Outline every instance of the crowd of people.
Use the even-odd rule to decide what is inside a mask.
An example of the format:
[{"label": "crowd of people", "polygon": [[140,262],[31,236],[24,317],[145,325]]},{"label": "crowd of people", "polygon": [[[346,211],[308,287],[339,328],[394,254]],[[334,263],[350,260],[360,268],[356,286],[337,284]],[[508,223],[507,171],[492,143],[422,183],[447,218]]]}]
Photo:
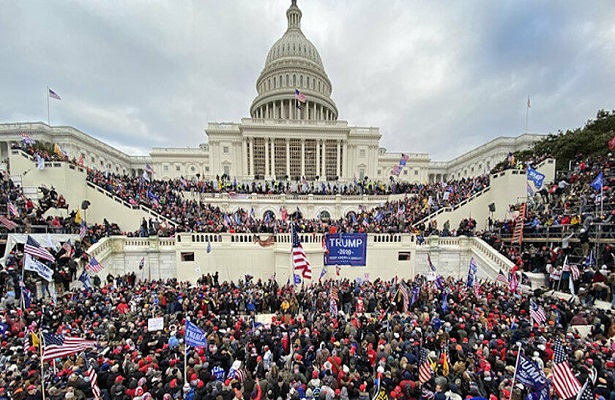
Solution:
[{"label": "crowd of people", "polygon": [[[114,400],[223,399],[315,400],[388,398],[393,399],[510,399],[521,399],[531,393],[526,386],[512,383],[519,349],[536,363],[549,379],[554,373],[553,351],[558,338],[565,343],[571,366],[581,383],[589,380],[596,394],[608,399],[614,392],[615,355],[613,341],[615,330],[612,312],[578,306],[558,299],[511,292],[508,287],[495,282],[479,282],[471,289],[462,280],[447,279],[442,290],[420,275],[409,280],[373,281],[329,280],[299,287],[254,279],[236,282],[219,282],[218,275],[204,275],[195,286],[170,279],[155,281],[140,280],[133,275],[116,277],[109,275],[89,288],[68,290],[51,303],[49,299],[33,301],[27,309],[16,306],[1,309],[3,343],[0,358],[0,399],[40,399],[43,380],[47,399],[93,399],[90,365],[96,373],[101,398]],[[41,363],[40,331],[95,341],[95,346],[76,354]],[[205,331],[207,347],[185,347],[185,328],[187,319]],[[545,309],[546,320],[539,323],[532,319],[529,302],[536,301]],[[430,374],[420,379],[421,352],[425,348]],[[159,330],[148,330],[149,318],[164,318],[164,326]],[[592,326],[587,336],[574,330],[582,323]],[[412,299],[404,300],[402,285],[412,292]],[[548,390],[557,398],[552,384]]]},{"label": "crowd of people", "polygon": [[[133,204],[142,204],[156,211],[177,225],[173,228],[168,227],[167,234],[178,232],[267,232],[272,233],[288,231],[290,221],[299,218],[301,214],[300,208],[293,210],[281,209],[281,218],[276,219],[274,215],[256,216],[253,210],[241,209],[233,213],[228,213],[196,196],[192,196],[188,193],[193,187],[179,180],[156,180],[115,175],[92,170],[88,174],[89,181]],[[486,175],[472,179],[463,179],[446,183],[402,185],[406,197],[400,200],[383,202],[381,205],[370,210],[360,209],[337,220],[330,220],[321,218],[309,219],[301,218],[300,230],[306,232],[322,232],[329,231],[333,225],[338,232],[414,232],[416,222],[440,208],[456,204],[489,186],[489,179]],[[191,183],[202,189],[211,184],[201,181]]]}]

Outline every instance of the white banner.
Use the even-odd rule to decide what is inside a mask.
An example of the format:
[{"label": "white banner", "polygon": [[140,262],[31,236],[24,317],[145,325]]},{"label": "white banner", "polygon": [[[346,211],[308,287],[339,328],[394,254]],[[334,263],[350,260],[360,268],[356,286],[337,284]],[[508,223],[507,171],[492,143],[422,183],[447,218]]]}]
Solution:
[{"label": "white banner", "polygon": [[156,318],[149,318],[148,321],[148,331],[152,332],[155,331],[159,331],[164,329],[164,319],[163,317],[160,317]]},{"label": "white banner", "polygon": [[53,274],[53,270],[37,260],[33,258],[28,254],[25,255],[24,269],[30,271],[36,272],[39,276],[49,282],[51,282]]}]

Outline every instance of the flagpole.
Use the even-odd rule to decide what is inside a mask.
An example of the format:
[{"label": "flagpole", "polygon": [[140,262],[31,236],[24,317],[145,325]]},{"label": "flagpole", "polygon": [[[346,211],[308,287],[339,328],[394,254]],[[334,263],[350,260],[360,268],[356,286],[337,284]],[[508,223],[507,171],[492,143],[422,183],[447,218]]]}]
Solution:
[{"label": "flagpole", "polygon": [[41,358],[41,386],[42,400],[45,400],[46,395],[45,393],[44,372],[44,351],[45,341],[42,330],[43,329],[39,330],[40,340],[39,344],[40,348]]},{"label": "flagpole", "polygon": [[522,343],[519,342],[518,345],[518,352],[515,367],[515,371],[513,375],[513,380],[511,384],[511,386],[509,398],[508,400],[512,400],[512,399],[517,372],[520,355],[521,351]]},{"label": "flagpole", "polygon": [[47,85],[47,93],[46,91],[47,102],[48,120],[48,125],[50,125],[50,110],[49,93],[49,88]]},{"label": "flagpole", "polygon": [[526,120],[525,133],[528,133],[528,126],[529,116],[530,102],[530,98],[528,95],[528,101],[526,109]]},{"label": "flagpole", "polygon": [[188,383],[187,382],[187,355],[189,347],[187,343],[185,343],[184,360],[184,384]]}]

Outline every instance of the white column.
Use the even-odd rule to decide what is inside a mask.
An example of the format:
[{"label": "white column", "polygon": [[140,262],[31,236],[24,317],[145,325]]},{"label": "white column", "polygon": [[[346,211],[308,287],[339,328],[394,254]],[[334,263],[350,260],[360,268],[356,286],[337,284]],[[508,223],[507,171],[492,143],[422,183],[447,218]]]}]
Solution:
[{"label": "white column", "polygon": [[347,141],[343,141],[343,148],[342,159],[341,174],[340,179],[345,178],[343,179],[347,179],[347,172],[348,170],[347,163],[348,155],[347,157],[348,150],[348,146]]},{"label": "white column", "polygon": [[252,137],[249,138],[250,154],[250,175],[254,176],[255,175],[254,168],[254,142]]},{"label": "white column", "polygon": [[290,179],[290,151],[289,140],[287,137],[286,142],[286,174]]},{"label": "white column", "polygon": [[305,139],[301,139],[301,176],[305,176]]},{"label": "white column", "polygon": [[276,168],[275,149],[275,138],[271,138],[271,152],[270,150],[271,158],[271,164],[270,162],[271,168],[271,175],[274,179],[276,176]]},{"label": "white column", "polygon": [[269,138],[267,137],[265,137],[265,174],[265,178],[266,180],[269,174],[269,165],[270,167],[269,158]]},{"label": "white column", "polygon": [[327,177],[326,170],[326,139],[323,139],[322,142],[322,155],[323,153],[322,161],[321,170],[322,168],[321,175],[326,178]]},{"label": "white column", "polygon": [[285,115],[284,108],[285,110],[284,103],[285,103],[284,100],[281,100],[281,116],[279,116],[283,119],[285,119]]},{"label": "white column", "polygon": [[336,158],[337,163],[336,174],[339,178],[340,176],[340,167],[341,163],[340,150],[340,142],[339,140],[337,141]]},{"label": "white column", "polygon": [[241,143],[242,151],[242,176],[248,175],[247,174],[247,168],[248,164],[247,153],[247,147],[248,143],[246,138],[243,138]]},{"label": "white column", "polygon": [[314,101],[313,108],[313,118],[311,119],[316,120],[318,119],[317,116],[317,105]]},{"label": "white column", "polygon": [[322,139],[317,139],[316,142],[316,173],[321,179],[322,177],[320,166],[320,155],[321,143]]}]

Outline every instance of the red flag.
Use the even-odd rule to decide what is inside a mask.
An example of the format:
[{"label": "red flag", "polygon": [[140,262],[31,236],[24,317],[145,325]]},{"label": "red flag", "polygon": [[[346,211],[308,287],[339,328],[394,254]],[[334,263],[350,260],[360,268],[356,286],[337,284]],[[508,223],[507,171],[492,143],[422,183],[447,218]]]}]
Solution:
[{"label": "red flag", "polygon": [[613,150],[615,147],[615,136],[608,142],[608,146],[610,150]]}]

